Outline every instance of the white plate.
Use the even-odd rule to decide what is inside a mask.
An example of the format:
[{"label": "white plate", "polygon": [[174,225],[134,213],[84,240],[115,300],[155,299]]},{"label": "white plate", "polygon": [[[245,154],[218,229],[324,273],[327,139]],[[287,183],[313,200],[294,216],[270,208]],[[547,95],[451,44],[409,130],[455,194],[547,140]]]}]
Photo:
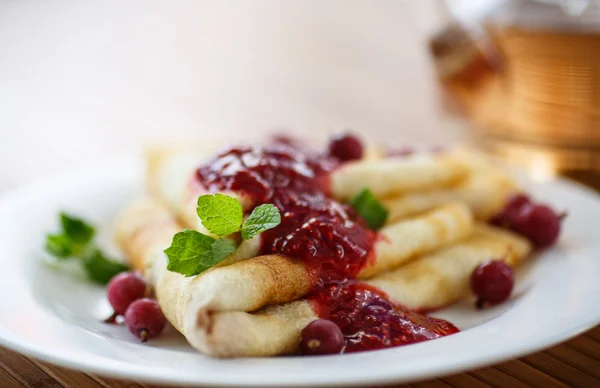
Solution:
[{"label": "white plate", "polygon": [[147,344],[139,344],[123,326],[106,325],[100,321],[110,313],[102,288],[90,284],[76,266],[58,267],[44,262],[42,247],[45,233],[57,228],[57,214],[60,208],[85,217],[96,223],[106,234],[118,209],[140,194],[142,174],[138,159],[133,157],[86,168],[41,182],[5,196],[0,202],[0,341],[3,345],[49,362],[98,374],[159,383],[267,386],[272,385],[353,385],[408,381],[459,372],[510,359],[548,347],[576,335],[600,322],[600,239],[597,231],[600,218],[600,200],[591,191],[564,181],[532,185],[531,189],[535,196],[569,212],[559,246],[540,255],[519,271],[518,288],[510,303],[482,312],[476,311],[468,301],[437,313],[457,324],[463,331],[455,335],[423,343],[384,350],[338,356],[219,360],[207,358],[191,349],[182,337],[172,329],[160,338]]}]

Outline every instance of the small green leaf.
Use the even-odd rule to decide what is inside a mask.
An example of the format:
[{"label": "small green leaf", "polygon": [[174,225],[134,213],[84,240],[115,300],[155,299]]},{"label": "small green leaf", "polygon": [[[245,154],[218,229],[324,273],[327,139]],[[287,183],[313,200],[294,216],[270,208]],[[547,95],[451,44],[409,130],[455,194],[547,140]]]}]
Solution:
[{"label": "small green leaf", "polygon": [[239,231],[242,225],[243,217],[243,213],[242,206],[236,198],[221,194],[215,194],[213,195],[203,195],[198,198],[198,202],[197,213],[200,218],[203,225],[212,233],[218,236],[225,236]]},{"label": "small green leaf", "polygon": [[278,208],[271,204],[266,204],[258,206],[254,209],[242,227],[242,237],[245,239],[249,239],[262,232],[275,227],[281,223],[281,216]]},{"label": "small green leaf", "polygon": [[50,254],[55,257],[59,259],[64,259],[68,258],[72,256],[74,251],[74,245],[70,238],[69,238],[63,234],[51,234],[46,236],[46,241],[45,250]]},{"label": "small green leaf", "polygon": [[350,200],[349,204],[366,222],[369,227],[373,230],[377,230],[383,226],[388,216],[389,212],[383,205],[373,194],[371,191],[366,188],[362,190]]},{"label": "small green leaf", "polygon": [[196,268],[196,272],[200,273],[214,266],[236,251],[237,247],[237,243],[235,240],[227,238],[221,238],[214,241],[211,246],[211,250],[210,254],[206,254],[199,263],[198,267]]},{"label": "small green leaf", "polygon": [[70,239],[71,239],[73,243],[82,244],[86,244],[93,238],[94,234],[94,228],[83,220],[78,218],[73,217],[65,213],[60,213],[60,219],[64,235]]},{"label": "small green leaf", "polygon": [[92,250],[83,258],[83,264],[89,278],[94,281],[101,284],[107,284],[113,276],[121,272],[127,271],[129,267],[122,263],[111,259],[105,256],[100,250],[96,249],[97,250]]},{"label": "small green leaf", "polygon": [[180,273],[186,276],[192,276],[198,274],[198,268],[202,262],[211,262],[212,250],[212,245],[216,240],[209,236],[203,234],[194,230],[185,230],[174,235],[171,246],[165,250],[168,260],[168,270]]}]

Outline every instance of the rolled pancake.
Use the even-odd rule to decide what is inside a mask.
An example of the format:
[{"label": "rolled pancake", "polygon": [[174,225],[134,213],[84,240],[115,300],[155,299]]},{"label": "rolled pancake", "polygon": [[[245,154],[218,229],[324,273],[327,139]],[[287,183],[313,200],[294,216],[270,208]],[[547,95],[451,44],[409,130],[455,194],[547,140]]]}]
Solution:
[{"label": "rolled pancake", "polygon": [[149,148],[146,152],[145,158],[146,176],[146,186],[149,193],[152,197],[161,201],[170,209],[175,210],[180,208],[183,198],[189,195],[190,189],[189,184],[193,178],[194,172],[198,165],[201,161],[209,158],[211,154],[215,152],[216,148],[215,144],[208,144],[204,146],[197,145],[183,146],[185,145],[174,146],[164,146]]},{"label": "rolled pancake", "polygon": [[366,279],[399,266],[413,258],[421,254],[433,251],[444,245],[463,239],[471,234],[473,227],[473,217],[468,207],[458,202],[440,207],[413,219],[404,220],[380,229],[380,236],[374,247],[375,256],[373,260],[369,260],[358,275],[358,279]]},{"label": "rolled pancake", "polygon": [[217,312],[207,317],[198,317],[192,314],[188,315],[184,323],[184,328],[188,342],[195,348],[203,353],[216,357],[228,358],[235,357],[265,357],[298,352],[301,331],[312,321],[319,318],[307,300],[302,299],[278,305],[268,306],[253,313],[234,311]]},{"label": "rolled pancake", "polygon": [[[479,224],[472,236],[465,240],[454,244],[433,254],[425,256],[394,271],[366,282],[387,293],[394,302],[419,310],[430,310],[448,305],[469,294],[468,280],[472,271],[479,263],[495,258],[503,257],[511,265],[517,265],[531,250],[530,244],[522,238],[510,232]],[[302,329],[310,322],[318,317],[307,300],[299,300],[280,305],[267,307],[253,313],[226,311],[210,315],[208,320],[198,318],[192,314],[188,316],[184,324],[190,343],[198,350],[216,357],[247,357],[272,356],[297,352]]]},{"label": "rolled pancake", "polygon": [[524,238],[506,230],[479,223],[470,237],[463,242],[459,242],[388,272],[365,282],[385,291],[394,302],[398,302],[411,309],[428,310],[439,308],[452,303],[469,293],[469,278],[472,272],[479,264],[492,259],[501,259],[511,266],[515,266],[531,252],[531,244]]},{"label": "rolled pancake", "polygon": [[346,163],[331,173],[331,191],[334,198],[343,201],[348,200],[365,187],[372,191],[374,195],[381,198],[400,194],[450,186],[458,181],[466,175],[467,170],[463,162],[453,155],[417,154],[418,155],[399,158],[390,158],[371,160],[364,160]]},{"label": "rolled pancake", "polygon": [[[164,251],[171,243],[173,235],[182,229],[173,217],[160,203],[150,200],[144,200],[129,207],[119,218],[116,229],[118,243],[127,254],[134,269],[140,270],[154,287],[160,305],[168,320],[179,330],[183,330],[183,319],[192,303],[195,315],[200,316],[228,310],[252,311],[264,306],[286,302],[298,299],[307,293],[312,284],[311,274],[300,261],[278,255],[269,255],[247,258],[243,243],[233,254],[218,265],[196,276],[188,277],[167,270],[167,261]],[[255,244],[256,238],[245,244]]]},{"label": "rolled pancake", "polygon": [[406,217],[415,215],[441,205],[452,202],[461,202],[469,206],[478,220],[486,220],[499,212],[504,205],[506,199],[510,194],[519,190],[518,185],[505,171],[472,153],[462,154],[458,157],[464,161],[469,170],[468,176],[451,187],[416,193],[411,193],[383,200],[384,204],[389,211],[388,222],[394,222]]}]

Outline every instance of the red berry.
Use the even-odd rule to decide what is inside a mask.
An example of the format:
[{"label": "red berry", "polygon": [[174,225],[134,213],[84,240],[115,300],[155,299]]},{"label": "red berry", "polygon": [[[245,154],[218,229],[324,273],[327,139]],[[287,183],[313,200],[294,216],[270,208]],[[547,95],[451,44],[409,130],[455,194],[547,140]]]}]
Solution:
[{"label": "red berry", "polygon": [[107,297],[116,314],[120,315],[124,314],[127,308],[132,302],[145,296],[146,292],[146,283],[139,273],[132,272],[123,272],[112,278],[108,284],[107,289]]},{"label": "red berry", "polygon": [[312,322],[303,329],[301,333],[301,347],[304,354],[310,355],[333,354],[337,354],[342,351],[345,343],[343,334],[341,330],[336,324],[331,321],[323,319],[319,319]]},{"label": "red berry", "polygon": [[526,195],[522,193],[517,193],[508,197],[505,202],[504,207],[500,212],[490,219],[490,223],[497,226],[504,227],[510,227],[513,223],[518,213],[523,206],[531,203],[530,198]]},{"label": "red berry", "polygon": [[159,335],[166,325],[166,320],[156,300],[147,298],[143,298],[135,301],[128,307],[125,313],[125,322],[130,332],[139,338],[144,342]]},{"label": "red berry", "polygon": [[477,305],[481,306],[485,303],[493,305],[501,303],[507,300],[511,293],[514,283],[513,272],[512,268],[507,265],[503,262],[499,260],[493,260],[480,264],[473,272],[470,279],[471,289],[478,299]]},{"label": "red berry", "polygon": [[541,248],[547,247],[553,245],[556,241],[560,233],[560,226],[561,218],[550,207],[543,205],[537,205],[529,204],[522,207],[516,216],[513,222],[513,229],[528,238],[536,247]]},{"label": "red berry", "polygon": [[358,160],[362,157],[363,153],[363,146],[360,140],[356,137],[352,135],[347,134],[335,136],[330,142],[329,145],[329,150],[330,156],[334,157],[342,161]]},{"label": "red berry", "polygon": [[504,210],[506,213],[510,221],[514,221],[517,215],[523,206],[530,204],[531,202],[530,198],[525,194],[521,193],[517,193],[508,197],[506,201]]}]

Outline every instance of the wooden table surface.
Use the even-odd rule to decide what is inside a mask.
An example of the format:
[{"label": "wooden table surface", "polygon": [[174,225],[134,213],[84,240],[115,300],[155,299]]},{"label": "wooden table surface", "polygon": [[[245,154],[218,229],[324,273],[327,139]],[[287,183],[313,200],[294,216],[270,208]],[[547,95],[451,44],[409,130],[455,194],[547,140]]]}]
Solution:
[{"label": "wooden table surface", "polygon": [[[468,388],[499,387],[517,388],[522,387],[600,387],[600,326],[591,330],[567,342],[541,352],[497,365],[456,375],[397,387],[464,387]],[[36,387],[103,388],[111,387],[118,388],[123,387],[136,388],[157,386],[138,382],[117,380],[88,374],[55,366],[18,354],[0,346],[0,388]]]}]

